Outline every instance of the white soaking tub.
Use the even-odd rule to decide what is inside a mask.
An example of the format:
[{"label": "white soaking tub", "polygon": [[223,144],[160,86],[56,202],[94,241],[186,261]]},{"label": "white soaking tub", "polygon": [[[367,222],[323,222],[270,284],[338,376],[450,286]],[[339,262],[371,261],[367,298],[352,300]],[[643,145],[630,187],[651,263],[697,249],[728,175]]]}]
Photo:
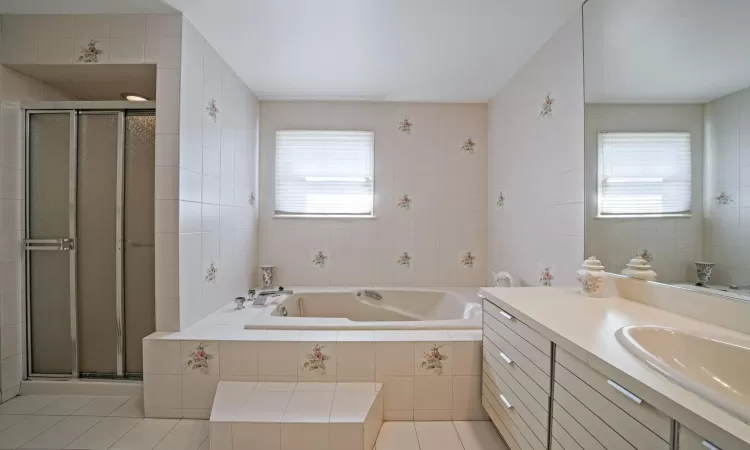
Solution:
[{"label": "white soaking tub", "polygon": [[477,295],[477,290],[464,288],[456,289],[400,288],[346,288],[327,287],[323,288],[296,288],[293,293],[270,298],[267,305],[245,325],[245,329],[343,330],[382,330],[415,329],[440,330],[481,329],[482,306]]}]

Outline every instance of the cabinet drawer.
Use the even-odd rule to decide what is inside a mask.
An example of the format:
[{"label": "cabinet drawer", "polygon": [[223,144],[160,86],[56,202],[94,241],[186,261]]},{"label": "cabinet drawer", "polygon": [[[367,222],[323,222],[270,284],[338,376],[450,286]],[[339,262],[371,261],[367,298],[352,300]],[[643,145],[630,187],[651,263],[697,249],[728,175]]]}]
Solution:
[{"label": "cabinet drawer", "polygon": [[547,438],[547,419],[546,411],[542,411],[543,414],[542,421],[529,409],[530,406],[537,405],[533,399],[528,399],[530,404],[525,403],[523,400],[524,389],[517,384],[506,380],[513,380],[506,374],[505,378],[499,374],[489,365],[485,365],[483,369],[483,383],[490,388],[496,388],[497,392],[502,392],[517,414],[523,421],[523,423],[516,423],[517,427],[522,430],[528,428],[546,449]]},{"label": "cabinet drawer", "polygon": [[[563,399],[568,400],[568,396],[573,397],[586,407],[592,414],[580,418],[574,414],[581,424],[591,431],[605,427],[611,428],[613,436],[613,443],[623,440],[633,448],[640,450],[649,450],[669,447],[668,442],[662,439],[642,424],[598,392],[585,383],[558,363],[555,369],[555,380],[563,389],[559,392],[561,403]],[[557,385],[554,396],[558,398]],[[622,448],[631,448],[625,444]],[[589,417],[588,421],[585,417]]]},{"label": "cabinet drawer", "polygon": [[530,343],[547,356],[551,356],[551,341],[546,338],[510,314],[494,304],[486,298],[483,302],[484,310],[496,319],[500,321],[514,332]]},{"label": "cabinet drawer", "polygon": [[552,440],[550,448],[553,450],[584,450],[574,438],[553,418],[552,427]]},{"label": "cabinet drawer", "polygon": [[553,418],[552,431],[553,437],[557,442],[562,444],[566,450],[573,450],[565,446],[565,442],[569,442],[566,438],[566,434],[572,438],[583,450],[608,450],[596,439],[563,408],[556,400],[553,404]]},{"label": "cabinet drawer", "polygon": [[[502,362],[506,362],[512,372],[523,372],[524,375],[534,381],[537,386],[547,395],[550,389],[550,376],[542,370],[531,361],[520,351],[509,343],[506,339],[494,332],[492,328],[486,327],[484,331],[483,341],[489,343],[495,358]],[[512,363],[507,363],[506,358],[510,359]]]},{"label": "cabinet drawer", "polygon": [[550,375],[551,369],[551,360],[550,356],[544,353],[492,316],[484,313],[483,318],[484,322],[483,327],[485,334],[490,330],[501,337],[516,350],[548,376]]},{"label": "cabinet drawer", "polygon": [[546,444],[542,444],[523,419],[514,405],[510,401],[511,394],[507,391],[501,392],[485,374],[483,377],[482,395],[488,399],[496,414],[498,415],[513,438],[520,447],[529,450],[546,450]]},{"label": "cabinet drawer", "polygon": [[537,418],[542,423],[547,423],[549,400],[549,396],[521,371],[513,363],[509,364],[493,355],[498,351],[491,342],[487,341],[484,345],[483,350],[483,368],[486,367],[492,370],[500,376],[513,389],[517,391],[520,398]]},{"label": "cabinet drawer", "polygon": [[595,390],[608,400],[616,405],[630,416],[646,427],[665,441],[669,443],[670,435],[670,418],[649,404],[643,401],[639,404],[625,395],[609,382],[614,381],[599,373],[577,358],[561,348],[557,346],[556,355],[557,362],[584,383]]},{"label": "cabinet drawer", "polygon": [[[494,401],[492,403],[483,391],[482,398],[482,405],[501,436],[509,448],[511,450],[521,450],[521,448],[501,419],[495,411],[495,407],[499,407]],[[496,406],[492,404],[495,403]]]},{"label": "cabinet drawer", "polygon": [[727,434],[720,436],[721,442],[717,441],[710,441],[702,437],[683,425],[679,425],[679,450],[746,450],[750,449],[748,445],[733,436]]}]

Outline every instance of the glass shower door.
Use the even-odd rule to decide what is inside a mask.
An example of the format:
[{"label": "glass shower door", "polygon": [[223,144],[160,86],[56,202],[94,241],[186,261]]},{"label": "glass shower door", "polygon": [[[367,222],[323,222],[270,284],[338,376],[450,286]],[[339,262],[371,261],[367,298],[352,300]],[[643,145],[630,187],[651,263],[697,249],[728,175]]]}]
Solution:
[{"label": "glass shower door", "polygon": [[77,375],[75,348],[76,315],[74,314],[76,298],[76,220],[76,169],[75,146],[75,111],[31,112],[27,114],[27,155],[26,235],[28,339],[31,358],[30,375],[63,376]]}]

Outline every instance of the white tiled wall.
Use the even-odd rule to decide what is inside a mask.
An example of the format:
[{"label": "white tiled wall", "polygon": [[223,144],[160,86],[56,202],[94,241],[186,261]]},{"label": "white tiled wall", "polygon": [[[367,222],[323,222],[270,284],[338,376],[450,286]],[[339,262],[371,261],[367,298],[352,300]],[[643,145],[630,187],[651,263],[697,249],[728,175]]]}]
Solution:
[{"label": "white tiled wall", "polygon": [[[580,12],[562,27],[527,63],[499,93],[489,101],[489,188],[488,193],[490,270],[510,272],[517,285],[539,285],[540,271],[549,265],[553,278],[552,285],[571,284],[575,282],[575,271],[584,257],[584,119],[581,16]],[[547,93],[553,101],[550,115],[541,118],[540,114]],[[502,206],[496,204],[501,193],[506,197]]]},{"label": "white tiled wall", "polygon": [[[261,102],[260,141],[261,223],[260,262],[276,265],[278,283],[290,285],[477,286],[484,284],[487,268],[487,169],[487,107],[483,104],[453,104],[321,102]],[[375,219],[274,219],[274,168],[275,132],[280,129],[356,129],[375,130]],[[321,249],[328,258],[324,267],[313,266],[311,254]],[[398,200],[406,193],[412,199],[409,209],[397,207]],[[469,137],[476,143],[473,153],[462,151],[462,143]],[[474,267],[461,265],[461,257],[468,252],[474,256]],[[399,131],[399,123],[408,117],[412,125],[410,133]],[[409,267],[396,262],[405,251],[412,258]]]},{"label": "white tiled wall", "polygon": [[[648,249],[654,259],[651,264],[658,275],[659,281],[672,282],[691,280],[695,278],[694,262],[702,259],[703,200],[702,184],[703,164],[703,105],[697,104],[673,105],[624,105],[586,104],[585,164],[588,175],[586,182],[586,254],[594,254],[601,260],[607,271],[619,273],[640,249]],[[660,132],[664,131],[685,131],[691,133],[692,153],[692,218],[594,219],[597,207],[597,132]]]},{"label": "white tiled wall", "polygon": [[[746,285],[750,284],[750,89],[746,89],[706,104],[705,112],[705,162],[703,203],[704,211],[704,259],[717,263],[712,275],[712,282],[727,284]],[[730,194],[729,204],[720,204],[716,198],[722,192]]]},{"label": "white tiled wall", "polygon": [[25,287],[23,242],[24,238],[24,173],[23,120],[19,102],[29,100],[56,100],[73,99],[70,95],[10,69],[0,66],[0,249],[0,379],[1,401],[6,401],[16,395],[23,375],[25,364]]},{"label": "white tiled wall", "polygon": [[[179,189],[171,193],[179,200],[179,286],[164,283],[164,295],[169,296],[168,307],[179,308],[179,326],[182,330],[236,296],[247,293],[257,279],[257,203],[251,199],[256,196],[258,104],[254,95],[186,18],[182,20],[182,70],[180,74],[179,123],[179,168],[173,167],[158,169],[157,178],[179,178]],[[208,106],[213,99],[218,110],[215,121],[209,114]],[[172,266],[168,272],[170,283],[177,282],[176,268]],[[160,236],[175,245],[173,234],[166,233]],[[210,281],[208,274],[211,267],[216,269],[215,279]],[[167,312],[168,317],[175,317],[174,312]]]},{"label": "white tiled wall", "polygon": [[[481,331],[469,330],[455,332],[437,331],[286,331],[255,333],[254,341],[175,340],[167,334],[155,333],[144,340],[144,400],[147,417],[181,417],[208,418],[218,381],[331,382],[379,381],[384,383],[385,420],[478,420],[487,418],[481,407]],[[317,345],[326,357],[323,368],[305,367],[306,356]],[[426,352],[432,354],[434,346],[441,355],[441,369],[430,368],[426,363]],[[189,364],[199,350],[206,353],[206,369]]]}]

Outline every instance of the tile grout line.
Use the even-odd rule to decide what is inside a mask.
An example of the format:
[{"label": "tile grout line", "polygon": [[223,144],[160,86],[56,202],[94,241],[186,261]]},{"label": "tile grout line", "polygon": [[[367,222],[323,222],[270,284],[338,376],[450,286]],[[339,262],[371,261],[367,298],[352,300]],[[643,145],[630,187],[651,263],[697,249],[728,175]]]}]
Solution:
[{"label": "tile grout line", "polygon": [[[414,429],[415,436],[417,440],[418,445],[420,450],[422,450],[421,444],[420,444],[419,440],[419,436],[416,429],[416,422],[414,421],[412,421],[412,426]],[[431,450],[429,449],[423,449],[426,450]]]},{"label": "tile grout line", "polygon": [[121,437],[117,439],[114,443],[107,447],[107,450],[113,447],[116,443],[118,441],[127,434],[131,431],[139,424],[145,419],[143,418],[136,418],[139,420],[132,425]]},{"label": "tile grout line", "polygon": [[455,426],[455,421],[451,420],[451,424],[459,439],[459,443],[460,442],[463,449],[466,450],[466,448],[461,437],[461,434],[460,434]]}]

